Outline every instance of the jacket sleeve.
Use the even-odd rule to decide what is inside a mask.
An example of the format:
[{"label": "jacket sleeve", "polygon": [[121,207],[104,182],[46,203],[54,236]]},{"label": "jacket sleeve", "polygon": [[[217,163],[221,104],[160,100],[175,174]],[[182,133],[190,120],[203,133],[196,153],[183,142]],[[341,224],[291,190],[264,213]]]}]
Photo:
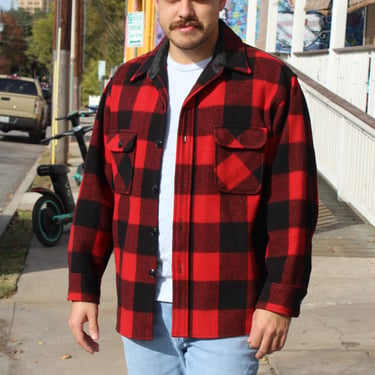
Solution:
[{"label": "jacket sleeve", "polygon": [[317,175],[316,166],[309,115],[303,94],[296,77],[291,75],[289,81],[289,94],[284,96],[288,99],[279,102],[274,112],[273,123],[273,133],[269,154],[268,176],[267,187],[267,212],[266,216],[268,245],[266,250],[265,259],[267,270],[267,277],[258,301],[257,308],[264,309],[288,316],[298,316],[300,311],[300,305],[307,292],[311,268],[312,237],[316,226],[318,209],[317,186]]},{"label": "jacket sleeve", "polygon": [[98,110],[95,121],[85,165],[85,171],[79,194],[70,235],[68,250],[69,282],[68,300],[99,303],[101,279],[113,249],[112,234],[113,194],[110,184],[106,178],[105,168],[106,164],[104,146],[104,130],[110,120],[107,102],[109,98],[109,84],[103,94]]}]

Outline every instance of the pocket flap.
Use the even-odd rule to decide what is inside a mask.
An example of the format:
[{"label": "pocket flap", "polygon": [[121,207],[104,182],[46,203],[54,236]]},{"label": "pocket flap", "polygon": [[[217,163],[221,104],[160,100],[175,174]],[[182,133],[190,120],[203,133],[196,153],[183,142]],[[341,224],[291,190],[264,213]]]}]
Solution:
[{"label": "pocket flap", "polygon": [[240,128],[230,128],[216,127],[215,130],[215,142],[220,145],[227,148],[238,149],[260,149],[265,145],[267,137],[267,128],[252,128],[248,129]]},{"label": "pocket flap", "polygon": [[118,133],[110,133],[109,135],[109,139],[107,145],[108,149],[112,151],[113,152],[131,152],[134,148],[136,140],[136,132],[128,130],[126,131],[121,131]]}]

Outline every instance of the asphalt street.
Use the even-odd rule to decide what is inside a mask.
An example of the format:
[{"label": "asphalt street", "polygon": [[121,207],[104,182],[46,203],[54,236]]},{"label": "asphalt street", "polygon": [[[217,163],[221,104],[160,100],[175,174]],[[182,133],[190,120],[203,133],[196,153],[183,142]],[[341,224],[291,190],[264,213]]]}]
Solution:
[{"label": "asphalt street", "polygon": [[28,172],[29,172],[44,150],[45,146],[29,143],[27,135],[25,137],[23,133],[18,132],[2,133],[0,131],[0,213],[3,212],[12,199],[14,194],[20,186]]}]

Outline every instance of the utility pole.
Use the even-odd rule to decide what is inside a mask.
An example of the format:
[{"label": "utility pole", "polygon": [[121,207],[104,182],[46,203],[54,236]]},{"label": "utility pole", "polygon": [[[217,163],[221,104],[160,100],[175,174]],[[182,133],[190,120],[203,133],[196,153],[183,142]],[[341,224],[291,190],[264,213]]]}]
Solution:
[{"label": "utility pole", "polygon": [[77,27],[76,31],[77,35],[75,48],[76,50],[76,61],[75,65],[76,79],[76,108],[78,109],[81,105],[81,87],[83,67],[84,40],[84,16],[85,18],[84,9],[84,3],[86,3],[86,0],[78,0],[77,15]]},{"label": "utility pole", "polygon": [[83,31],[82,27],[83,15],[83,0],[72,0],[71,26],[70,61],[70,83],[69,106],[69,111],[79,110],[81,101],[80,94],[80,88],[82,68],[81,62],[82,60],[82,39]]},{"label": "utility pole", "polygon": [[[56,118],[64,116],[69,112],[69,66],[71,22],[71,18],[72,0],[55,0],[55,18],[54,41],[54,66],[53,89],[53,102],[52,135],[68,130],[69,124],[65,121],[56,121]],[[52,142],[51,159],[52,163],[66,164],[68,159],[69,145],[69,139],[65,137],[57,141]]]}]

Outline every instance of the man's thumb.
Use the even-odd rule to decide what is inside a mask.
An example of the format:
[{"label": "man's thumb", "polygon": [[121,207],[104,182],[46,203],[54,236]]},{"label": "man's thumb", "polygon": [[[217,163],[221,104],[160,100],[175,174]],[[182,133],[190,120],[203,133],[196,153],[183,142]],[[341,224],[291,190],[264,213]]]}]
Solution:
[{"label": "man's thumb", "polygon": [[89,327],[89,332],[91,339],[95,341],[99,339],[99,330],[98,323],[96,315],[95,317],[91,317],[91,320],[90,318],[88,323]]}]

